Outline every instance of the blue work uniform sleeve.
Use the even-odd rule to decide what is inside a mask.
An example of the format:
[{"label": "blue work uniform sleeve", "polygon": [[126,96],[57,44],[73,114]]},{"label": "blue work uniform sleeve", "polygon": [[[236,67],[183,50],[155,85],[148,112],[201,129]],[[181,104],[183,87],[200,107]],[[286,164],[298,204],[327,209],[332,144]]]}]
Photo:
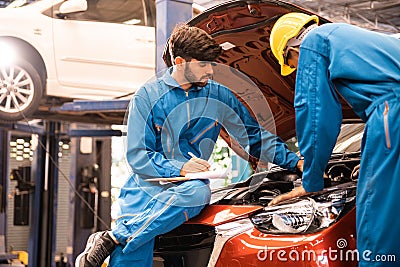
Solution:
[{"label": "blue work uniform sleeve", "polygon": [[136,94],[131,101],[129,110],[127,136],[127,160],[133,172],[144,178],[155,177],[175,177],[180,175],[180,171],[184,163],[173,159],[168,159],[161,153],[156,150],[156,135],[154,127],[152,125],[152,121],[151,104],[148,98],[143,94]]},{"label": "blue work uniform sleeve", "polygon": [[292,171],[295,171],[299,158],[294,152],[290,151],[285,143],[277,136],[264,129],[254,118],[243,104],[232,94],[229,98],[227,112],[228,114],[224,121],[224,126],[231,136],[236,139],[243,148],[248,147],[248,153],[264,162],[270,162]]},{"label": "blue work uniform sleeve", "polygon": [[[303,176],[302,182],[304,189],[308,192],[318,191],[323,189],[323,174],[331,154],[340,130],[342,116],[341,105],[334,87],[332,83],[329,79],[329,64],[327,58],[318,52],[310,49],[301,48],[299,62],[297,70],[296,84],[294,104],[296,112],[296,130],[298,137],[300,152],[304,157]],[[319,47],[324,47],[322,39],[319,44]]]}]

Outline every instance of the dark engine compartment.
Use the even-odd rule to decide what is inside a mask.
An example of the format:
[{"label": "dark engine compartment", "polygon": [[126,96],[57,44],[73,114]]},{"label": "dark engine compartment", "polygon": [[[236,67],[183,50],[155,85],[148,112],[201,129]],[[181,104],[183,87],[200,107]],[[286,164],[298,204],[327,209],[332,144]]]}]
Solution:
[{"label": "dark engine compartment", "polygon": [[[244,182],[213,190],[213,197],[211,201],[212,204],[231,205],[260,205],[265,206],[275,197],[281,194],[291,191],[296,185],[300,185],[301,181],[301,173],[294,173],[279,167],[275,167],[270,170],[271,171],[254,174],[247,180]],[[351,174],[355,166],[359,164],[360,158],[360,153],[342,153],[333,155],[327,166],[325,173],[324,184],[325,188],[341,184],[352,181]],[[252,180],[255,179],[262,182],[259,186],[257,182],[253,187]]]}]

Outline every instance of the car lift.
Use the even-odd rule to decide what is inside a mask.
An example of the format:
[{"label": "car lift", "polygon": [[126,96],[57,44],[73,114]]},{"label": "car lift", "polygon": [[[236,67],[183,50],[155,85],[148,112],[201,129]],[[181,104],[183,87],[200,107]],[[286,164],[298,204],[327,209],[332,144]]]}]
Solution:
[{"label": "car lift", "polygon": [[[115,136],[121,136],[121,131],[109,129],[94,129],[90,127],[84,129],[75,122],[83,123],[109,125],[122,123],[130,100],[112,100],[108,101],[75,101],[52,108],[46,112],[41,111],[34,115],[34,119],[42,119],[42,125],[30,125],[24,122],[0,124],[0,237],[5,236],[7,232],[7,216],[6,212],[8,185],[10,177],[9,156],[10,131],[14,131],[36,135],[40,141],[34,153],[31,171],[32,180],[34,184],[32,190],[32,200],[30,212],[30,231],[28,249],[28,267],[52,267],[67,266],[67,263],[55,263],[56,220],[57,212],[58,174],[57,161],[58,163],[59,141],[63,138],[71,138],[71,152],[72,156],[70,180],[75,187],[79,187],[78,177],[81,171],[82,166],[91,166],[84,171],[88,176],[99,175],[98,191],[110,191],[110,183],[111,153],[101,153],[100,159],[94,154],[103,150],[109,152],[111,151],[111,140],[101,140],[95,144],[94,152],[89,155],[83,155],[79,154],[80,137],[88,136],[97,138]],[[192,17],[192,0],[156,0],[157,18],[157,26],[156,35],[157,45],[156,50],[157,56],[156,68],[157,72],[165,68],[161,58],[167,38],[177,23],[185,22]],[[69,211],[71,223],[68,235],[67,262],[72,266],[75,258],[84,248],[87,237],[94,231],[105,229],[104,225],[94,223],[93,227],[84,229],[79,225],[88,223],[88,221],[77,216],[81,201],[74,194],[70,194],[71,205]],[[110,213],[111,198],[106,196],[96,212],[105,222],[109,228],[111,223]],[[64,133],[60,121],[72,122],[73,126]],[[14,259],[15,255],[2,254],[0,243],[0,261],[4,259]],[[92,163],[98,163],[102,166],[101,172],[94,167]],[[14,266],[12,265],[4,265],[0,263],[0,266]]]}]

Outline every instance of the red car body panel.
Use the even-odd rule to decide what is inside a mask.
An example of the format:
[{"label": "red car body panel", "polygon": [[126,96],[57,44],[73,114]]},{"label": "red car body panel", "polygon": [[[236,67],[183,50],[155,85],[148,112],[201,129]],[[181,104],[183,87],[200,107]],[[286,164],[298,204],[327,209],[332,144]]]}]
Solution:
[{"label": "red car body panel", "polygon": [[229,205],[211,205],[206,207],[206,208],[202,210],[201,214],[190,220],[190,224],[200,224],[212,226],[217,226],[229,222],[233,221],[263,209],[263,206],[251,206],[243,205],[245,206]]}]

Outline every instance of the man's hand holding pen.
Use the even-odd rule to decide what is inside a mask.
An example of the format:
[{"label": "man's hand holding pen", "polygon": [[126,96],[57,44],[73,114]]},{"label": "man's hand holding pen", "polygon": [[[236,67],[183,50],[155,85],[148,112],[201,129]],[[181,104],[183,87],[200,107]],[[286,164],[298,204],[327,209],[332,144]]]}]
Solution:
[{"label": "man's hand holding pen", "polygon": [[196,157],[193,153],[189,152],[188,153],[191,157],[191,159],[184,164],[180,172],[181,177],[182,176],[185,176],[187,172],[188,173],[199,172],[208,171],[210,167],[210,165],[206,160]]}]

